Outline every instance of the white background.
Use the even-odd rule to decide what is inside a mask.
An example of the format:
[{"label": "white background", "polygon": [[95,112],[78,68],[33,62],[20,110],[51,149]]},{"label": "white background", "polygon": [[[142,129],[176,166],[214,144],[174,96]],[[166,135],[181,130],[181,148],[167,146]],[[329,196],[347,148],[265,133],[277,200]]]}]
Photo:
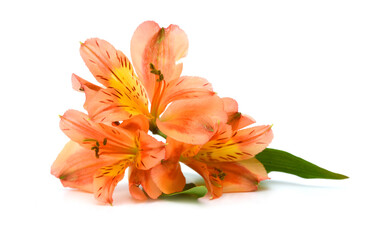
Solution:
[{"label": "white background", "polygon": [[[240,239],[379,239],[379,196],[379,129],[380,26],[379,1],[303,1],[187,1],[137,1],[72,1],[1,1],[0,6],[0,47],[1,111],[0,128],[1,154],[0,239]],[[145,20],[154,20],[165,27],[172,23],[180,26],[188,35],[190,44],[188,56],[184,60],[184,74],[202,76],[211,81],[218,95],[233,97],[239,101],[241,111],[254,117],[259,124],[273,124],[274,138],[271,147],[285,150],[330,170],[348,175],[350,179],[341,181],[327,180],[306,180],[282,173],[270,173],[271,180],[262,183],[258,192],[226,195],[216,200],[201,199],[197,201],[184,200],[136,202],[130,198],[126,180],[120,183],[114,193],[114,207],[97,204],[92,195],[62,188],[59,180],[50,175],[50,167],[68,138],[60,131],[58,115],[70,108],[82,110],[83,95],[71,89],[70,74],[75,73],[89,80],[94,80],[79,56],[79,42],[91,37],[104,38],[130,57],[130,40],[136,27]],[[193,173],[189,173],[190,178],[197,178]]]}]

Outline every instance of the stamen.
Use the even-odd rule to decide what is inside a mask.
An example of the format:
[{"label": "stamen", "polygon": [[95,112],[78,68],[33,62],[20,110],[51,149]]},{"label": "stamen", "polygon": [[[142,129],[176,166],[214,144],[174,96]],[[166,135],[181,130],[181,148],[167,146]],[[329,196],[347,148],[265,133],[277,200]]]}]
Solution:
[{"label": "stamen", "polygon": [[157,113],[159,105],[161,101],[163,94],[164,93],[166,88],[166,84],[164,79],[164,75],[162,74],[160,70],[156,69],[153,63],[150,63],[150,65],[151,73],[158,76],[158,77],[156,80],[154,92],[154,94],[151,107],[151,113],[155,118],[160,113]]},{"label": "stamen", "polygon": [[150,67],[151,71],[150,72],[158,76],[158,79],[155,80],[159,82],[165,79],[164,78],[164,77],[160,70],[157,70],[153,64],[151,63],[150,62]]},{"label": "stamen", "polygon": [[160,44],[163,40],[165,37],[165,28],[162,27],[160,30],[158,37],[157,43]]},{"label": "stamen", "polygon": [[95,151],[95,153],[96,158],[99,158],[99,149],[100,145],[98,141],[95,139],[85,139],[83,140],[84,144],[86,142],[95,142],[95,146],[91,147],[92,148],[90,149]]},{"label": "stamen", "polygon": [[90,141],[99,142],[95,139],[84,139],[83,142],[92,142]]},{"label": "stamen", "polygon": [[219,174],[218,175],[219,179],[224,180],[224,179],[226,175],[226,173],[222,172]]}]

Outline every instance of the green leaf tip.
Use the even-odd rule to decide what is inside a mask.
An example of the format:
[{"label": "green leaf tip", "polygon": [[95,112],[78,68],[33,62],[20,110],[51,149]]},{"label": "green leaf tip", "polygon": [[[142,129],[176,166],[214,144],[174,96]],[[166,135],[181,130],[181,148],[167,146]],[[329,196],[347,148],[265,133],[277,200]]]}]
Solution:
[{"label": "green leaf tip", "polygon": [[303,178],[310,179],[314,178],[327,179],[337,179],[335,180],[347,179],[348,177],[342,174],[335,173],[320,167],[301,158],[293,155],[287,152],[275,149],[267,148],[256,156],[256,157],[264,166],[268,173],[273,171],[282,172],[295,175]]},{"label": "green leaf tip", "polygon": [[190,184],[186,184],[186,185],[183,191],[169,194],[163,194],[160,196],[164,198],[169,197],[181,195],[186,195],[195,198],[199,198],[204,197],[207,193],[208,192],[206,187],[204,186],[195,186],[195,184],[191,183]]}]

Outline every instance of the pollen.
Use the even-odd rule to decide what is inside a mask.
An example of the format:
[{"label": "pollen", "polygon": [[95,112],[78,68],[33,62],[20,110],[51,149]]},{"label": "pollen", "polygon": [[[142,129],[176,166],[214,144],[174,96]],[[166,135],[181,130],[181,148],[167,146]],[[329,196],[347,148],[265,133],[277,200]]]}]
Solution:
[{"label": "pollen", "polygon": [[149,72],[153,73],[153,74],[158,76],[158,79],[155,80],[158,82],[162,82],[160,81],[164,80],[164,77],[160,70],[157,70],[154,65],[153,63],[148,64],[150,65],[150,67],[151,71]]}]

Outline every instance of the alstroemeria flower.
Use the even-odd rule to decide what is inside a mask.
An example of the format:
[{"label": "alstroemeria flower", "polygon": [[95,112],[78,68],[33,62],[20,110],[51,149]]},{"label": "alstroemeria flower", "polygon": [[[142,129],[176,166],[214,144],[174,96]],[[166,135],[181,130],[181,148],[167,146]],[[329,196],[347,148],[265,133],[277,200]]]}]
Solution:
[{"label": "alstroemeria flower", "polygon": [[259,182],[268,178],[266,171],[262,164],[253,157],[257,154],[264,150],[272,140],[273,134],[270,126],[257,126],[248,128],[244,128],[255,121],[248,116],[243,115],[238,112],[236,101],[230,98],[224,98],[224,108],[229,116],[229,124],[219,124],[218,129],[209,141],[202,145],[197,145],[185,144],[168,137],[167,142],[172,149],[168,154],[172,154],[175,158],[179,156],[180,161],[196,171],[204,178],[206,185],[213,199],[221,196],[223,192],[239,192],[252,191],[256,190]]},{"label": "alstroemeria flower", "polygon": [[223,101],[214,95],[211,85],[204,78],[181,76],[182,64],[176,63],[187,54],[188,41],[185,33],[177,25],[171,25],[167,28],[160,28],[157,23],[150,21],[140,25],[134,33],[131,43],[131,50],[132,58],[137,75],[134,72],[131,64],[125,55],[106,41],[98,39],[90,39],[81,45],[80,52],[83,59],[93,75],[105,88],[94,85],[73,74],[73,85],[76,89],[85,91],[86,95],[85,107],[91,119],[98,122],[107,122],[122,121],[137,115],[143,115],[148,119],[153,132],[161,131],[176,140],[192,144],[205,144],[213,134],[215,122],[227,122],[227,117],[223,109]]},{"label": "alstroemeria flower", "polygon": [[132,196],[138,199],[142,199],[141,195],[143,191],[137,187],[141,184],[147,194],[152,198],[157,198],[161,193],[149,177],[143,177],[135,176],[144,174],[154,167],[158,165],[165,156],[164,144],[147,134],[148,128],[148,124],[137,117],[138,118],[132,118],[124,122],[120,126],[116,127],[92,121],[86,114],[73,110],[68,110],[61,118],[60,125],[61,129],[71,140],[64,148],[52,166],[51,173],[61,179],[62,184],[67,187],[77,188],[86,191],[94,193],[95,198],[102,202],[112,203],[112,196],[114,189],[117,184],[124,176],[126,168],[131,167],[130,190]]}]

